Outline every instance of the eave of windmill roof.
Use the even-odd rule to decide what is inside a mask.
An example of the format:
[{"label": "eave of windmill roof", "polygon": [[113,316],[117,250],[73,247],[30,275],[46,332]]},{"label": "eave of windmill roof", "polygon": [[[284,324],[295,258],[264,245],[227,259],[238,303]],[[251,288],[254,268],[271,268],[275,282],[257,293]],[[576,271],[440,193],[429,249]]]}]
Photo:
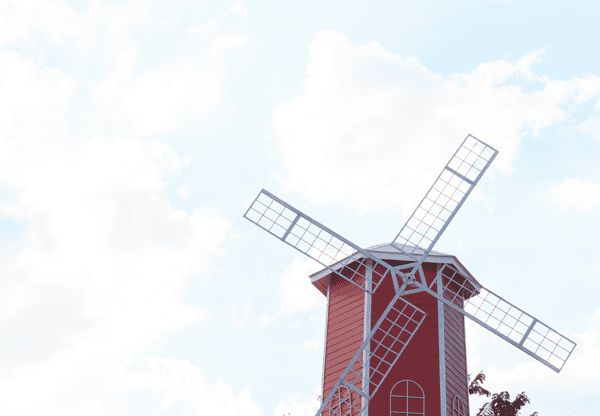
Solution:
[{"label": "eave of windmill roof", "polygon": [[[482,286],[461,263],[456,256],[445,253],[432,250],[427,257],[425,262],[438,263],[452,263],[457,267],[459,272],[469,279],[477,288],[481,288]],[[382,260],[403,260],[412,261],[409,257],[399,252],[389,243],[381,243],[364,249]],[[329,275],[332,272],[327,268],[323,268],[309,276],[312,284]],[[342,259],[340,262],[334,264],[329,267],[335,270],[340,269]],[[351,255],[357,260],[362,258],[362,253],[356,252]],[[414,252],[417,256],[425,251],[417,247]]]},{"label": "eave of windmill roof", "polygon": [[[382,243],[365,248],[366,251],[374,252],[373,251],[379,252],[398,253],[398,250],[391,245],[391,243]],[[425,251],[418,247],[416,248],[413,246],[407,246],[415,250],[413,253],[417,255],[420,255]],[[449,256],[449,254],[437,251],[432,250],[429,255],[436,255]]]}]

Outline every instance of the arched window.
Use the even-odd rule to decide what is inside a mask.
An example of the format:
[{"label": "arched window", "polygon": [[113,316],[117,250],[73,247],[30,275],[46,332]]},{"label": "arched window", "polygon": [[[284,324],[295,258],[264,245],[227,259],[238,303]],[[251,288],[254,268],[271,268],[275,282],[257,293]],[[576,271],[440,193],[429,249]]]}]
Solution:
[{"label": "arched window", "polygon": [[468,413],[464,404],[461,398],[457,396],[456,395],[453,399],[453,403],[452,407],[453,409],[452,416],[468,416]]},{"label": "arched window", "polygon": [[424,416],[425,414],[424,410],[425,398],[422,388],[415,382],[411,380],[402,380],[394,385],[390,394],[390,416]]},{"label": "arched window", "polygon": [[331,399],[329,407],[329,412],[331,416],[358,416],[361,410],[361,397],[355,392],[344,386],[340,386],[336,394]]}]

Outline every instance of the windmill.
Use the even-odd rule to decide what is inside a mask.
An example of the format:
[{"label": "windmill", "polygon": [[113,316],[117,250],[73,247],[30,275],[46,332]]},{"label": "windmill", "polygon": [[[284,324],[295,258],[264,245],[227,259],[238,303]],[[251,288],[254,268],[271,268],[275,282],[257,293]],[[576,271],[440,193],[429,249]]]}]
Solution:
[{"label": "windmill", "polygon": [[[311,276],[312,283],[328,298],[328,321],[323,379],[323,402],[315,415],[367,415],[372,408],[372,415],[466,415],[468,404],[464,339],[464,315],[555,371],[559,373],[577,344],[481,285],[455,257],[431,250],[496,156],[497,150],[468,134],[406,223],[391,243],[363,249],[263,189],[243,216],[287,244],[321,264],[325,268]],[[330,315],[334,313],[345,318],[336,321]],[[346,302],[334,304],[335,298]]]}]

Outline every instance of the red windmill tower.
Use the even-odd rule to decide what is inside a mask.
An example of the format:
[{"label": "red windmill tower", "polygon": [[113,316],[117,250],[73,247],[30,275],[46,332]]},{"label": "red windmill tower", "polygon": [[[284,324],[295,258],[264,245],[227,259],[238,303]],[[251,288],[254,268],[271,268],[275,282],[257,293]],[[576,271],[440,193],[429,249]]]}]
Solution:
[{"label": "red windmill tower", "polygon": [[[410,293],[404,292],[403,298],[417,308],[402,304],[403,310],[392,311],[380,326],[388,332],[384,338],[375,337],[371,341],[370,349],[379,360],[372,358],[368,366],[362,367],[364,381],[369,375],[373,386],[378,384],[377,378],[386,378],[378,385],[378,392],[369,403],[368,413],[372,415],[402,415],[441,414],[461,416],[468,415],[468,389],[465,341],[464,316],[460,313],[424,291],[414,291]],[[376,293],[370,294],[351,284],[326,268],[310,276],[313,284],[327,297],[326,335],[323,372],[323,392],[325,397],[336,384],[347,363],[366,338],[370,328],[376,324],[395,292],[391,279],[382,282]],[[437,290],[435,279],[438,272],[443,269],[442,276],[449,291],[464,286],[478,290],[482,287],[455,257],[444,253],[431,251],[422,266],[426,282],[433,290]],[[392,267],[405,266],[412,261],[409,257],[397,251],[391,244],[381,244],[364,250]],[[377,348],[388,348],[396,342],[408,344],[401,354],[386,375],[382,370],[386,369],[386,354],[396,358],[396,353],[376,353]],[[361,394],[349,390],[347,399],[349,403],[341,403],[340,414],[358,414],[357,410],[352,413],[350,403],[358,409],[358,401],[362,407]],[[380,274],[386,273],[380,265],[373,268],[373,261],[367,261],[365,267],[358,271],[361,277],[372,277],[373,272]],[[341,396],[345,395],[347,387],[341,385]],[[462,297],[457,297],[456,302],[461,306]],[[395,323],[392,319],[393,315],[399,318]],[[356,265],[351,264],[352,270],[356,270]],[[363,362],[367,358],[363,351]],[[443,406],[447,413],[441,412]]]},{"label": "red windmill tower", "polygon": [[328,298],[323,377],[323,401],[316,415],[328,416],[365,415],[416,416],[421,415],[468,416],[468,401],[464,317],[468,317],[557,372],[561,370],[576,344],[533,317],[482,286],[454,256],[432,251],[433,247],[496,156],[496,150],[469,134],[409,219],[392,242],[364,249],[354,244],[263,189],[243,217],[326,267],[311,276],[312,283]]}]

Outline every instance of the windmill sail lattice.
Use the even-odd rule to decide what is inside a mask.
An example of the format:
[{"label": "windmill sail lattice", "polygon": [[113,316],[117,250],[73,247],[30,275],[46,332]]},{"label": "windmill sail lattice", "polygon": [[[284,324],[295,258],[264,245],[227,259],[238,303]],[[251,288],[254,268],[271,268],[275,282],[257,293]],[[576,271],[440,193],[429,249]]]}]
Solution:
[{"label": "windmill sail lattice", "polygon": [[[425,280],[422,265],[438,240],[496,156],[498,151],[469,134],[438,177],[417,208],[392,242],[394,249],[412,259],[411,263],[393,267],[263,189],[243,216],[284,242],[326,267],[329,271],[370,294],[374,293],[386,277],[392,279],[396,293],[383,313],[366,337],[317,411],[317,415],[362,415],[368,407],[369,402],[426,317],[425,313],[401,296],[420,291],[426,292],[488,329],[559,373],[576,344],[487,289],[475,287],[465,279],[461,285],[452,277],[459,271],[447,265],[440,269],[434,281],[428,286]],[[363,371],[365,367],[369,369],[367,377]]]},{"label": "windmill sail lattice", "polygon": [[436,283],[440,282],[443,289],[442,297],[430,288],[426,289],[429,293],[518,348],[557,372],[560,371],[576,346],[574,342],[540,321],[486,288],[475,289],[465,278],[459,285],[460,279],[453,278],[460,273],[451,265],[445,265],[437,272]]},{"label": "windmill sail lattice", "polygon": [[[263,188],[245,213],[244,217],[287,244],[316,261],[340,277],[365,291],[370,292],[366,287],[366,282],[359,272],[369,259],[381,265],[385,271],[373,273],[372,284],[372,292],[376,289],[386,275],[392,272],[392,268],[361,248],[278,198]],[[358,261],[352,268],[347,266]]]},{"label": "windmill sail lattice", "polygon": [[[431,251],[442,234],[473,189],[497,155],[497,151],[469,134],[444,168],[432,186],[391,244],[403,253],[416,260],[424,260]],[[418,249],[419,253],[418,258],[415,253]]]}]

